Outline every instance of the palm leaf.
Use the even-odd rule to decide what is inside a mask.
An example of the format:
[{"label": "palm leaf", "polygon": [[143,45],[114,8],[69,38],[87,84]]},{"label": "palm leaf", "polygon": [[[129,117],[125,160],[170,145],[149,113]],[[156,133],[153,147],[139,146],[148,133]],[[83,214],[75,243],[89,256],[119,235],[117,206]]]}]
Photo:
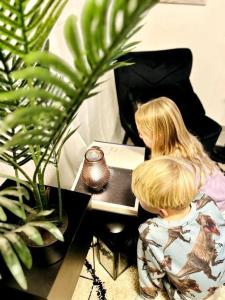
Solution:
[{"label": "palm leaf", "polygon": [[27,289],[27,284],[26,279],[24,275],[23,270],[20,263],[18,258],[13,248],[10,243],[7,239],[6,237],[0,236],[0,251],[3,258],[7,266],[11,273],[18,283],[23,289]]},{"label": "palm leaf", "polygon": [[40,218],[48,216],[53,213],[54,210],[53,209],[49,210],[40,211],[40,212],[33,210],[32,212],[29,207],[25,207],[25,209],[26,209],[30,212],[29,219],[30,221],[39,219]]},{"label": "palm leaf", "polygon": [[11,212],[18,217],[22,219],[25,219],[25,216],[22,210],[21,209],[20,203],[18,201],[14,201],[10,199],[6,198],[2,196],[0,196],[0,205],[3,209],[3,207],[7,209]]},{"label": "palm leaf", "polygon": [[15,232],[21,233],[21,232],[27,236],[33,243],[39,246],[41,246],[43,245],[43,241],[41,235],[37,229],[33,226],[30,225],[30,223],[28,223],[16,229]]},{"label": "palm leaf", "polygon": [[24,220],[26,219],[26,214],[25,216],[24,211],[21,207],[21,203],[17,200],[13,200],[12,197],[15,198],[13,199],[23,197],[28,200],[29,198],[29,194],[25,188],[23,187],[10,187],[8,188],[3,189],[5,190],[0,191],[0,220],[2,221],[6,221],[7,217],[3,209],[6,209],[16,216]]},{"label": "palm leaf", "polygon": [[[19,82],[12,80],[10,73],[15,70],[21,69],[24,65],[23,56],[33,50],[41,49],[46,44],[46,40],[50,32],[61,12],[68,0],[31,0],[23,1],[19,0],[5,1],[4,0],[0,2],[0,18],[1,22],[0,27],[0,91],[8,91],[22,86],[27,83],[23,80]],[[4,110],[0,110],[1,114]]]},{"label": "palm leaf", "polygon": [[[25,0],[27,1],[16,0],[8,1],[4,0],[0,2],[0,68],[0,91],[9,91],[24,87],[28,84],[26,80],[13,80],[10,74],[12,71],[20,69],[24,66],[23,56],[31,51],[48,47],[46,40],[50,32],[61,12],[68,0]],[[21,166],[31,159],[31,154],[28,147],[23,147],[22,150],[15,148],[11,149],[8,153],[9,157],[15,161]],[[8,113],[14,111],[19,106],[26,106],[27,102],[20,98],[20,103],[17,101],[10,102],[10,101],[0,104],[0,119],[4,118]],[[15,134],[11,129],[4,136],[0,135],[0,144],[4,144],[4,141],[9,139]],[[8,162],[4,157],[0,157],[1,161]],[[37,86],[39,83],[37,81],[33,84]]]},{"label": "palm leaf", "polygon": [[53,223],[46,221],[36,221],[34,222],[35,221],[29,223],[29,224],[36,227],[40,227],[46,230],[52,234],[55,238],[63,242],[64,240],[64,238],[61,232]]},{"label": "palm leaf", "polygon": [[5,236],[12,245],[15,251],[19,258],[24,264],[29,270],[32,266],[32,257],[30,252],[28,248],[23,240],[19,235],[14,232],[10,232],[5,235]]},{"label": "palm leaf", "polygon": [[7,221],[7,216],[4,211],[2,207],[0,207],[0,221],[4,222]]},{"label": "palm leaf", "polygon": [[[32,221],[16,229],[15,232],[22,232],[33,242],[37,245],[43,245],[43,241],[41,236],[39,232],[36,228],[36,227],[45,229],[47,231],[52,234],[55,238],[61,241],[65,240],[64,239],[61,231],[57,228],[58,227],[51,222],[47,221]],[[48,211],[47,210],[46,215],[49,215]]]},{"label": "palm leaf", "polygon": [[[45,229],[51,233],[57,240],[63,241],[63,237],[60,231],[53,223],[45,221],[36,221],[34,222],[30,222],[24,225],[17,228],[13,228],[16,227],[8,224],[0,223],[0,229],[4,229],[5,233],[0,235],[0,252],[8,268],[17,282],[23,289],[27,289],[27,284],[22,267],[20,261],[29,269],[31,268],[32,264],[32,259],[30,251],[23,239],[23,234],[29,239],[36,245],[43,246],[43,241],[41,236],[39,232],[36,227]],[[48,211],[44,212],[41,216],[48,215],[53,211]]]},{"label": "palm leaf", "polygon": [[[26,125],[21,115],[28,115],[31,108],[25,107],[20,113],[14,112],[7,117],[3,122],[1,128],[4,130],[15,130],[25,125],[25,129],[21,137],[21,133],[15,133],[9,142],[5,143],[4,150],[13,147],[23,147],[25,141],[32,145],[36,144],[45,147],[46,151],[43,155],[44,160],[48,149],[53,142],[53,151],[61,139],[64,133],[81,104],[86,99],[92,94],[92,90],[97,86],[97,79],[107,71],[125,65],[125,63],[117,61],[118,57],[126,53],[132,44],[127,43],[127,37],[131,37],[131,32],[135,32],[139,28],[138,24],[146,10],[155,4],[158,0],[146,0],[141,2],[129,0],[113,1],[111,6],[108,0],[99,1],[95,0],[87,0],[83,11],[81,24],[77,24],[77,19],[73,16],[69,17],[65,25],[65,36],[67,44],[73,56],[74,63],[74,67],[70,66],[60,58],[53,54],[43,51],[32,52],[24,57],[24,61],[29,65],[39,64],[45,68],[41,67],[27,68],[13,73],[13,78],[19,80],[30,80],[49,81],[49,86],[42,88],[19,88],[18,90],[0,94],[0,101],[19,101],[24,98],[32,107],[33,115],[36,115],[36,119],[37,123]],[[46,131],[50,134],[47,136],[43,130],[42,136],[41,136],[43,118],[40,117],[39,110],[45,111],[46,124]],[[51,112],[51,108],[55,110],[55,115]],[[40,126],[41,130],[35,131],[35,128],[39,128]]]},{"label": "palm leaf", "polygon": [[17,0],[10,1],[2,0],[0,3],[0,17],[1,21],[0,30],[0,48],[9,50],[10,52],[23,57],[23,55],[31,51],[31,50],[40,49],[43,45],[50,31],[54,25],[56,20],[59,16],[63,8],[68,1],[66,0],[29,0],[25,1]]},{"label": "palm leaf", "polygon": [[5,189],[0,191],[0,196],[12,196],[17,197],[19,198],[20,196],[26,198],[24,199],[29,200],[30,196],[28,192],[24,187],[20,186],[19,187],[11,186],[13,187],[3,188]]}]

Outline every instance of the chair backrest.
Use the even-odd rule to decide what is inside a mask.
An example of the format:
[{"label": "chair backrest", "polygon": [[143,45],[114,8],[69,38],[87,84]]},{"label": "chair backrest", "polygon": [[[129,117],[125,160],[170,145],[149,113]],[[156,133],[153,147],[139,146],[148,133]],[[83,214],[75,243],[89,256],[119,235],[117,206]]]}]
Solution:
[{"label": "chair backrest", "polygon": [[119,68],[114,71],[121,124],[132,140],[137,145],[142,145],[143,143],[138,136],[134,118],[134,113],[139,102],[143,103],[160,96],[166,96],[170,98],[176,103],[180,110],[185,123],[189,130],[195,133],[195,129],[199,122],[205,115],[205,111],[199,98],[193,90],[190,80],[190,74],[192,66],[192,53],[190,49],[186,48],[139,52],[131,52],[121,57],[119,61],[127,61],[134,64],[125,67]]}]

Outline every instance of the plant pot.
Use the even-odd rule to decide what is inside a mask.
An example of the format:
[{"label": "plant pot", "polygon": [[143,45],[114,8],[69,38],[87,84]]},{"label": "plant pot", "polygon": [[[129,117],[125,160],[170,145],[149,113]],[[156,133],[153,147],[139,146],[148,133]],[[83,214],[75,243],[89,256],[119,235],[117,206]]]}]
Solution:
[{"label": "plant pot", "polygon": [[43,246],[39,246],[32,244],[34,243],[27,242],[31,252],[33,260],[33,265],[46,266],[56,263],[64,257],[66,250],[65,244],[66,242],[67,244],[70,240],[70,232],[67,233],[68,228],[69,224],[68,216],[66,212],[64,212],[63,220],[62,224],[59,228],[63,235],[65,240],[65,243],[63,242],[59,241],[53,236],[48,232],[40,230],[44,244]]},{"label": "plant pot", "polygon": [[[17,299],[42,300],[46,299],[51,300],[61,299],[66,300],[70,300],[72,296],[76,283],[78,279],[87,253],[89,248],[92,236],[92,233],[89,215],[89,205],[90,195],[83,194],[67,190],[62,190],[63,206],[68,218],[68,225],[64,235],[65,242],[58,241],[46,247],[40,248],[32,248],[33,266],[31,270],[25,270],[25,274],[28,282],[28,287],[27,291],[23,291],[12,277],[8,270],[4,267],[0,269],[3,278],[0,282],[0,293],[5,295],[9,299],[13,298]],[[51,189],[50,198],[57,199],[57,189],[53,187]],[[7,186],[9,183],[7,180]]]}]

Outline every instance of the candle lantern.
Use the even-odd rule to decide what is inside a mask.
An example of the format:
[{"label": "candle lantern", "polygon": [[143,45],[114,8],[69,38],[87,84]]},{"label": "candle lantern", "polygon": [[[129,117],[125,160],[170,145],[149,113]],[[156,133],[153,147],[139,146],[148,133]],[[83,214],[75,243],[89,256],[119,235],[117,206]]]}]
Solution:
[{"label": "candle lantern", "polygon": [[101,191],[105,186],[108,182],[110,177],[110,173],[105,161],[104,154],[102,150],[98,147],[97,146],[93,146],[86,151],[82,171],[82,179],[85,185],[89,187],[91,189],[97,192]]}]

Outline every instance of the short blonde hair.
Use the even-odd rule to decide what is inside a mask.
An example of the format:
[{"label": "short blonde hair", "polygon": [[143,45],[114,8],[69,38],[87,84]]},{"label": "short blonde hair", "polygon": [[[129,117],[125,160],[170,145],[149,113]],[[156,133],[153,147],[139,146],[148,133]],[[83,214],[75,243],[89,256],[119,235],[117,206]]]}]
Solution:
[{"label": "short blonde hair", "polygon": [[166,97],[159,97],[144,104],[139,106],[139,107],[135,114],[135,120],[140,133],[143,133],[151,139],[151,157],[154,157],[164,155],[171,155],[184,158],[188,160],[195,165],[199,170],[199,174],[203,184],[206,174],[206,167],[211,173],[215,167],[214,163],[208,156],[204,150],[202,145],[195,136],[192,135],[187,129],[185,125],[181,114],[175,102]]},{"label": "short blonde hair", "polygon": [[195,172],[191,164],[181,158],[177,158],[170,156],[161,156],[144,162],[137,167],[133,172],[132,177],[132,190],[135,195],[140,201],[145,203],[148,207],[152,208],[177,209],[177,210],[185,208],[189,205],[196,195],[198,188],[196,183]]}]

